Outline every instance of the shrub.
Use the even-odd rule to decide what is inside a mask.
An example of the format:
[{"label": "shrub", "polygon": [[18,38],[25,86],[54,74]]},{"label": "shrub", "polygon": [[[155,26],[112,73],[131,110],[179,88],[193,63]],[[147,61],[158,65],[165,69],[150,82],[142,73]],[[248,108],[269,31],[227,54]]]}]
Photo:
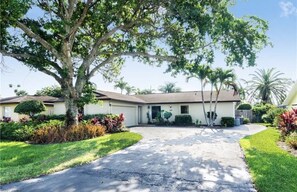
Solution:
[{"label": "shrub", "polygon": [[248,103],[244,103],[240,104],[237,108],[237,110],[251,110],[252,108],[252,106]]},{"label": "shrub", "polygon": [[163,115],[166,120],[169,121],[169,119],[172,115],[172,113],[167,111],[165,111]]},{"label": "shrub", "polygon": [[254,121],[257,122],[263,123],[262,116],[267,113],[270,109],[275,108],[275,106],[270,104],[266,104],[260,103],[261,104],[257,104],[253,106],[252,110],[254,117]]},{"label": "shrub", "polygon": [[183,126],[188,125],[192,125],[192,119],[191,115],[176,115],[175,118],[175,124],[178,125],[185,125]]},{"label": "shrub", "polygon": [[281,115],[282,114],[286,111],[285,109],[277,108],[271,108],[267,113],[262,116],[262,120],[266,123],[268,123],[272,125],[274,123],[274,119]]},{"label": "shrub", "polygon": [[35,128],[33,123],[28,123],[11,122],[7,123],[0,123],[0,135],[1,139],[7,140],[20,141],[25,141],[30,139],[33,135]]},{"label": "shrub", "polygon": [[291,111],[287,111],[280,115],[280,119],[281,119],[279,123],[279,127],[281,131],[281,136],[283,137],[288,135],[292,132],[296,131],[297,129],[297,110],[293,110]]},{"label": "shrub", "polygon": [[234,117],[222,117],[221,120],[221,126],[228,127],[233,127],[234,125]]},{"label": "shrub", "polygon": [[247,124],[251,122],[250,121],[249,118],[244,118],[243,120],[243,124]]},{"label": "shrub", "polygon": [[29,115],[32,118],[34,115],[39,113],[45,111],[45,107],[42,101],[34,100],[27,100],[29,101],[24,101],[20,103],[15,107],[14,112],[21,114]]},{"label": "shrub", "polygon": [[124,126],[123,121],[124,123],[124,116],[123,114],[117,115],[113,114],[110,114],[106,115],[101,119],[98,117],[97,116],[90,120],[88,121],[94,125],[102,125],[106,127],[106,132],[112,133],[117,132],[123,131]]},{"label": "shrub", "polygon": [[294,132],[292,133],[286,137],[285,142],[291,147],[295,149],[297,149],[297,132]]},{"label": "shrub", "polygon": [[66,128],[60,125],[54,125],[46,126],[35,131],[32,140],[35,143],[43,144],[48,143],[58,143],[70,141],[76,141],[81,140],[88,139],[104,135],[105,133],[105,127],[101,125],[97,125],[81,123],[79,125],[70,127],[66,129]]}]

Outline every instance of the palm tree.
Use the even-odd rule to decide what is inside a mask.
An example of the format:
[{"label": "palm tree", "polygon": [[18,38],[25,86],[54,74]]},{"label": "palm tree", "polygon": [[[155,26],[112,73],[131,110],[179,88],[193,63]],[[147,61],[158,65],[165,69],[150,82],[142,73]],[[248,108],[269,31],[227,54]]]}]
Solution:
[{"label": "palm tree", "polygon": [[115,89],[119,88],[121,90],[121,94],[123,94],[123,90],[125,90],[125,89],[128,85],[128,83],[123,80],[123,77],[121,77],[120,80],[115,81],[114,89],[115,87]]},{"label": "palm tree", "polygon": [[188,81],[191,78],[196,78],[200,80],[201,88],[201,94],[203,109],[205,120],[205,122],[209,125],[207,118],[205,107],[204,92],[204,88],[207,81],[207,78],[209,74],[210,72],[211,74],[211,70],[209,65],[201,64],[197,64],[192,66],[188,69],[190,74],[187,78]]},{"label": "palm tree", "polygon": [[213,89],[216,85],[219,77],[218,72],[217,74],[216,70],[212,70],[209,74],[208,72],[208,77],[207,75],[208,80],[211,85],[210,93],[210,97],[209,112],[210,113],[209,120],[209,125],[212,126],[213,126],[213,119],[215,115],[215,112],[212,111],[213,94]]},{"label": "palm tree", "polygon": [[[233,71],[234,70],[229,69],[225,70],[221,68],[216,68],[214,71],[215,76],[217,77],[217,81],[213,82],[215,83],[216,95],[215,99],[214,114],[216,114],[216,112],[218,100],[219,95],[221,90],[222,90],[223,86],[230,87],[230,86],[233,87],[234,91],[237,92],[237,86],[235,82],[235,75]],[[213,124],[214,118],[213,120],[212,118],[212,126]],[[212,115],[211,117],[213,117]]]},{"label": "palm tree", "polygon": [[251,80],[247,82],[247,89],[250,90],[249,95],[250,99],[255,98],[260,101],[264,103],[279,104],[283,101],[290,86],[289,85],[293,82],[289,79],[283,77],[284,74],[279,71],[276,71],[275,68],[264,70],[266,69],[259,69],[253,74],[249,74],[252,78]]},{"label": "palm tree", "polygon": [[170,82],[166,82],[165,85],[161,86],[160,85],[159,91],[161,91],[163,93],[171,93],[180,92],[181,90],[181,88],[180,87],[176,87],[176,83]]},{"label": "palm tree", "polygon": [[128,86],[128,85],[125,87],[126,95],[131,95],[131,94],[136,92],[136,88],[133,86]]}]

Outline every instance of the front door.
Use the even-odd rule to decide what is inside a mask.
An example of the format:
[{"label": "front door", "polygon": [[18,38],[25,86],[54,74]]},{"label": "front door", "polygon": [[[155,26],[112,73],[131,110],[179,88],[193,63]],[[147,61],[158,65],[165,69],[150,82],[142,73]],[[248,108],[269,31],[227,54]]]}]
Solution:
[{"label": "front door", "polygon": [[152,106],[152,119],[156,119],[157,116],[160,111],[161,113],[161,106]]}]

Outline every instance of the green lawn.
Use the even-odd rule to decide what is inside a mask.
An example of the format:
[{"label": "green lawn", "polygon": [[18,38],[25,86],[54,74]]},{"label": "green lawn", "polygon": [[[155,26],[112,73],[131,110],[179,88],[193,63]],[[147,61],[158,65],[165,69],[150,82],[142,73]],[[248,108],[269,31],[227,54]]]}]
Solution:
[{"label": "green lawn", "polygon": [[0,142],[0,183],[2,184],[10,182],[17,181],[55,172],[66,168],[85,163],[132,145],[137,142],[142,138],[139,134],[128,132],[121,132],[123,133],[118,133],[87,140],[59,144],[37,145],[33,145],[22,142]]},{"label": "green lawn", "polygon": [[279,134],[277,130],[272,128],[269,128],[266,130],[251,136],[241,139],[240,143],[244,151],[246,158],[247,163],[249,168],[254,182],[258,191],[261,192],[281,192],[297,191],[297,158],[285,151],[279,148],[276,143],[279,138]]}]

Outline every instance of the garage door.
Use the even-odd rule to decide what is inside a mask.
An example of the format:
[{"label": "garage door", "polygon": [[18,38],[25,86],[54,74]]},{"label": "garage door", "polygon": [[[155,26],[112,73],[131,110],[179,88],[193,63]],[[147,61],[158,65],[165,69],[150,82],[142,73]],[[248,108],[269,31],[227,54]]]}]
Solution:
[{"label": "garage door", "polygon": [[123,113],[125,118],[124,123],[127,126],[132,126],[137,125],[136,120],[136,107],[129,106],[113,105],[112,106],[112,113],[115,114],[119,114]]}]

